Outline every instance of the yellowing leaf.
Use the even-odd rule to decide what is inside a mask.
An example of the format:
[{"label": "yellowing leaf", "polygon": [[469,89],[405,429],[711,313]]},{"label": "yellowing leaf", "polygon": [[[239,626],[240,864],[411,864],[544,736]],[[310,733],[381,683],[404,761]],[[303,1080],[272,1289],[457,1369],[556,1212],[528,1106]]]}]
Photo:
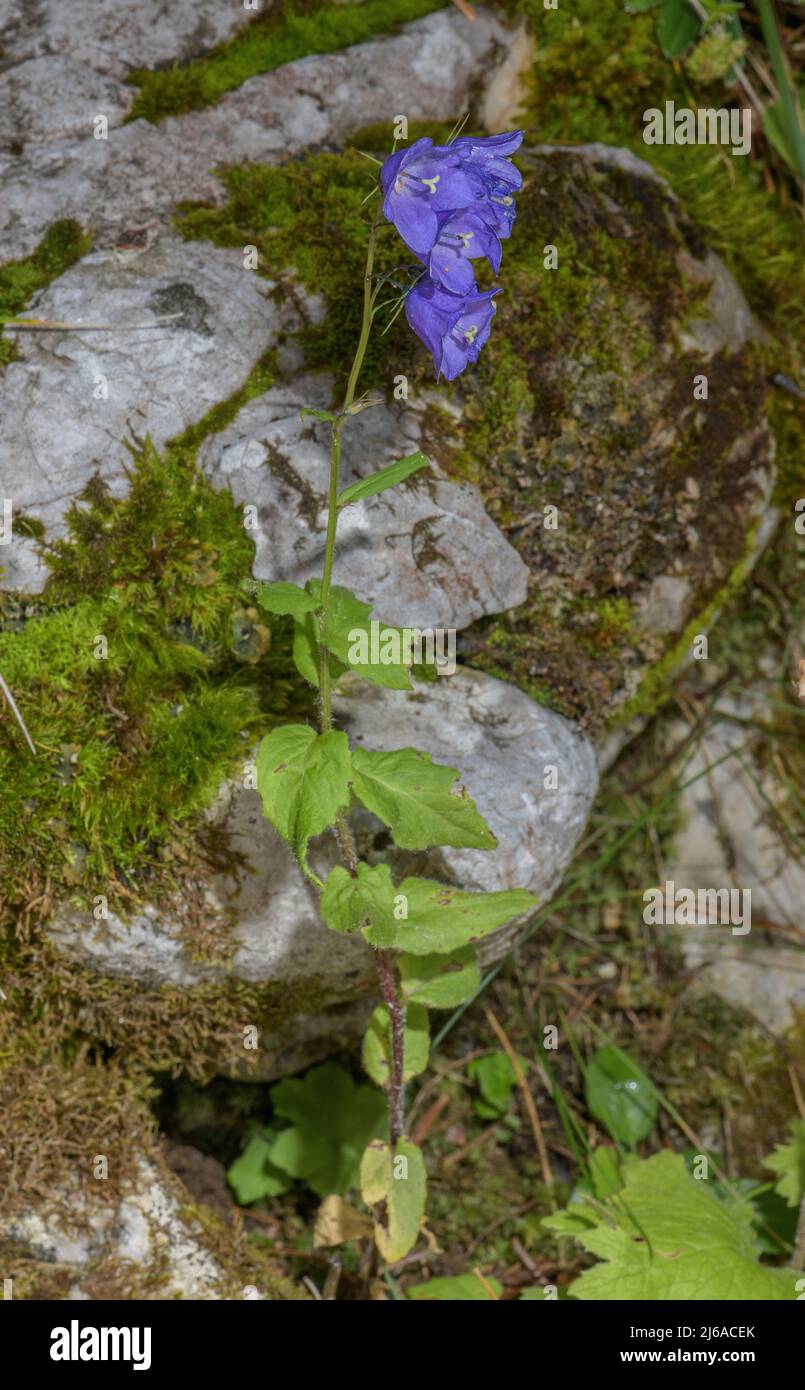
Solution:
[{"label": "yellowing leaf", "polygon": [[408,1140],[400,1139],[393,1155],[390,1146],[382,1141],[373,1141],[365,1151],[361,1165],[361,1195],[367,1206],[374,1207],[385,1203],[383,1219],[375,1219],[374,1230],[376,1244],[381,1255],[387,1262],[394,1263],[410,1251],[416,1242],[424,1214],[426,1193],[426,1176],[424,1163],[420,1150]]},{"label": "yellowing leaf", "polygon": [[373,1224],[371,1219],[351,1206],[339,1194],[331,1194],[322,1203],[316,1215],[313,1239],[314,1248],[333,1247],[354,1240],[373,1237]]}]

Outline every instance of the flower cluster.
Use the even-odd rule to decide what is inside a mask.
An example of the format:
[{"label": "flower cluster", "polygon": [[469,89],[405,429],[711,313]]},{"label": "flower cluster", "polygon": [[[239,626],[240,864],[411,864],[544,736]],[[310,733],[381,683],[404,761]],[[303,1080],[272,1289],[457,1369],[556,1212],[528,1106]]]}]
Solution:
[{"label": "flower cluster", "polygon": [[418,139],[413,145],[388,157],[379,174],[384,197],[383,213],[426,269],[407,296],[405,307],[409,325],[431,351],[438,375],[451,380],[477,359],[489,335],[498,289],[479,292],[470,261],[484,256],[497,274],[502,254],[501,239],[510,235],[515,215],[514,194],[523,180],[509,158],[522,142],[522,131],[482,138],[461,137],[444,146],[434,146],[429,138]]}]

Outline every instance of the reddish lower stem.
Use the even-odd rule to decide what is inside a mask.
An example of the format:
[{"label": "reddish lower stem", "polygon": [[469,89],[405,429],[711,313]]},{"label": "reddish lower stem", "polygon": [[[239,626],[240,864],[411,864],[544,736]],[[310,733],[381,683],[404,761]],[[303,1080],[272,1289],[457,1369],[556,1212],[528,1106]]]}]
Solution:
[{"label": "reddish lower stem", "polygon": [[389,1014],[392,1044],[391,1073],[388,1089],[390,1120],[390,1143],[393,1151],[404,1130],[404,1094],[403,1075],[405,1008],[397,989],[391,952],[378,948],[375,953],[381,989]]}]

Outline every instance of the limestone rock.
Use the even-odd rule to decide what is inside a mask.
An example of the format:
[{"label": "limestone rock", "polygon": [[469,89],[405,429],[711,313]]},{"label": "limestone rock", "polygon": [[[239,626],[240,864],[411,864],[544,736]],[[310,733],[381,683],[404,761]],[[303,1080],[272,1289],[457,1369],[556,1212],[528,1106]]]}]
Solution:
[{"label": "limestone rock", "polygon": [[[359,699],[348,688],[337,697],[336,714],[354,742],[370,748],[423,747],[441,761],[457,767],[500,843],[496,852],[439,849],[416,856],[382,848],[398,873],[414,871],[487,892],[520,885],[547,902],[570,858],[583,828],[597,786],[593,748],[561,717],[535,704],[519,691],[480,673],[460,670],[453,676],[420,685],[411,695],[361,686]],[[193,962],[180,935],[180,924],[152,908],[123,921],[113,916],[101,924],[74,909],[62,909],[45,929],[54,944],[101,973],[136,980],[151,987],[161,984],[190,985],[202,980],[268,981],[292,988],[302,982],[315,983],[322,1009],[292,1018],[281,1032],[261,1039],[261,1075],[276,1075],[299,1068],[349,1040],[359,1031],[376,988],[371,950],[360,940],[332,933],[319,922],[316,896],[262,812],[257,792],[229,783],[212,812],[246,858],[244,870],[218,878],[210,891],[210,914],[233,914],[235,951],[230,965]],[[358,813],[353,820],[361,852],[370,860],[379,856],[374,842],[383,828],[373,817]],[[512,923],[483,942],[483,959],[497,959],[508,949],[522,923]],[[335,841],[326,836],[313,851],[311,861],[323,876],[336,861]],[[556,767],[556,790],[545,790],[548,768]]]},{"label": "limestone rock", "polygon": [[136,5],[110,5],[107,0],[38,0],[32,5],[17,0],[0,0],[0,66],[16,65],[45,56],[60,55],[94,72],[121,78],[135,68],[157,66],[194,58],[226,39],[247,22],[249,15],[240,4],[221,4],[219,0],[193,0],[192,4],[168,3],[163,0],[138,0]]},{"label": "limestone rock", "polygon": [[[70,216],[95,228],[101,245],[115,240],[124,229],[154,222],[166,227],[177,199],[220,199],[222,190],[211,169],[220,162],[273,161],[313,148],[339,145],[353,131],[403,111],[409,120],[453,120],[494,71],[498,55],[504,58],[510,33],[497,18],[480,10],[474,24],[450,7],[403,27],[401,31],[331,55],[314,55],[252,78],[224,96],[214,107],[167,119],[157,127],[142,119],[118,126],[110,119],[107,140],[94,139],[91,125],[82,139],[64,139],[30,147],[25,158],[1,152],[0,258],[28,255],[51,221]],[[94,76],[86,89],[89,103],[103,90]],[[207,4],[206,11],[232,15],[226,6]],[[73,56],[84,63],[92,55],[79,48]],[[83,28],[94,51],[91,22]],[[27,130],[13,138],[25,142]]]},{"label": "limestone rock", "polygon": [[26,1251],[33,1260],[73,1267],[75,1278],[66,1298],[76,1300],[104,1298],[104,1292],[94,1288],[88,1293],[83,1285],[95,1266],[110,1258],[120,1262],[116,1272],[120,1278],[127,1268],[136,1281],[155,1279],[154,1297],[208,1300],[224,1298],[225,1274],[213,1252],[206,1246],[201,1227],[182,1216],[180,1194],[146,1157],[140,1158],[136,1188],[124,1195],[117,1206],[95,1202],[66,1188],[61,1198],[68,1200],[75,1216],[85,1224],[83,1232],[65,1230],[57,1215],[39,1205],[17,1213],[5,1224],[1,1238]]},{"label": "limestone rock", "polygon": [[[401,487],[347,507],[340,517],[334,580],[375,603],[377,614],[386,622],[421,628],[461,628],[487,613],[497,613],[525,601],[527,569],[485,512],[476,489],[422,473]],[[324,408],[331,404],[333,385],[328,377],[303,376],[271,389],[244,409],[224,432],[210,437],[200,449],[199,461],[215,487],[229,486],[237,502],[256,508],[254,575],[260,579],[300,582],[322,572],[330,459],[328,427],[308,417],[300,419],[301,405]],[[382,405],[364,411],[350,423],[342,487],[418,449],[420,438],[418,416]]]},{"label": "limestone rock", "polygon": [[[165,237],[133,261],[122,262],[109,252],[91,253],[37,297],[30,316],[71,323],[120,325],[103,331],[18,333],[18,358],[6,368],[0,414],[0,455],[4,494],[12,499],[14,510],[43,522],[50,540],[62,534],[63,513],[95,473],[118,495],[126,486],[125,464],[131,460],[124,441],[149,435],[160,448],[242,384],[258,356],[275,342],[280,325],[287,330],[298,324],[300,298],[279,310],[268,296],[270,286],[245,269],[237,253]],[[31,540],[17,535],[4,550],[4,586],[37,593],[47,577]],[[179,316],[154,325],[161,315]]]},{"label": "limestone rock", "polygon": [[131,89],[109,77],[91,73],[83,64],[63,55],[45,55],[0,72],[0,151],[16,160],[30,147],[90,137],[94,140],[94,123],[97,116],[104,116],[109,126],[116,126],[123,120],[131,100]]},{"label": "limestone rock", "polygon": [[[751,892],[751,932],[734,934],[729,925],[680,927],[680,936],[687,964],[696,970],[695,983],[754,1013],[772,1032],[783,1033],[794,1020],[792,1011],[805,1009],[805,967],[802,907],[805,897],[805,867],[794,843],[788,843],[774,808],[783,809],[780,785],[773,767],[757,763],[763,736],[745,720],[767,723],[772,713],[762,684],[736,695],[723,695],[717,703],[716,714],[685,766],[685,782],[696,779],[682,794],[683,823],[665,867],[666,878],[679,888],[744,890]],[[669,746],[673,746],[686,731],[680,723],[668,727]]]}]

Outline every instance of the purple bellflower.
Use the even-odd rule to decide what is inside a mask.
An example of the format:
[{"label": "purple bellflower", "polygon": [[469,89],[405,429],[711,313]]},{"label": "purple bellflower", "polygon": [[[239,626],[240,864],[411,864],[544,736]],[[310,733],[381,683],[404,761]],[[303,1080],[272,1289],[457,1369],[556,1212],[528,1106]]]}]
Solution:
[{"label": "purple bellflower", "polygon": [[520,131],[482,138],[461,137],[446,146],[436,146],[426,137],[387,158],[380,172],[384,215],[427,269],[406,296],[406,316],[411,327],[432,353],[438,375],[451,380],[476,360],[489,335],[498,288],[481,293],[476,286],[471,261],[484,256],[497,274],[502,255],[501,240],[510,236],[515,215],[515,193],[522,185],[522,176],[509,160],[524,138]]},{"label": "purple bellflower", "polygon": [[465,295],[453,294],[427,277],[423,277],[408,294],[405,303],[406,316],[410,326],[432,354],[438,377],[443,375],[450,381],[461,373],[469,363],[475,363],[489,335],[496,307],[492,301],[499,289]]},{"label": "purple bellflower", "polygon": [[472,204],[476,196],[476,187],[462,167],[461,156],[450,147],[434,147],[430,138],[424,137],[408,148],[389,157],[381,168],[381,182],[384,194],[383,213],[393,223],[403,240],[416,255],[423,256],[428,254],[436,238],[438,230],[438,213],[451,212]]},{"label": "purple bellflower", "polygon": [[502,251],[499,237],[495,230],[480,213],[469,208],[447,215],[442,221],[427,262],[430,277],[455,294],[471,294],[476,288],[470,260],[485,256],[496,274],[499,269]]}]

